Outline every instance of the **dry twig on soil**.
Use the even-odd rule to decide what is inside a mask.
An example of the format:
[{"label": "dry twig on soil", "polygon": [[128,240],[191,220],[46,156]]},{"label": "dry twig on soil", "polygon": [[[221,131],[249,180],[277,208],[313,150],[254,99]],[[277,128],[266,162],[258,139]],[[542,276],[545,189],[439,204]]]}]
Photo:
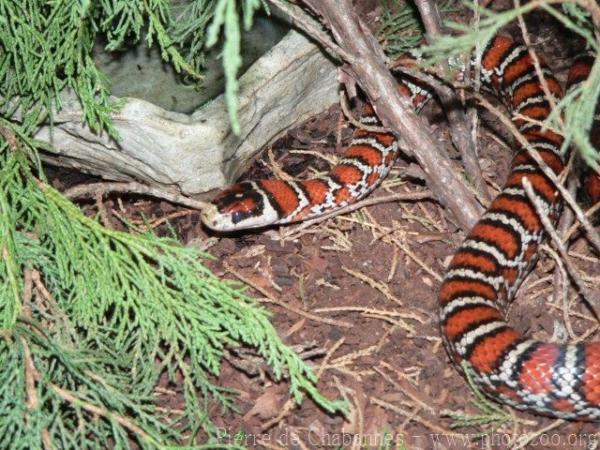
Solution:
[{"label": "dry twig on soil", "polygon": [[121,182],[102,182],[98,183],[94,183],[78,185],[66,190],[63,194],[70,199],[92,197],[97,198],[98,195],[102,196],[112,192],[145,195],[162,199],[173,203],[200,210],[207,206],[206,202],[191,199],[182,195],[164,191],[135,182],[129,182],[125,183]]},{"label": "dry twig on soil", "polygon": [[522,182],[527,195],[534,206],[546,231],[555,245],[571,278],[574,282],[578,289],[597,318],[600,318],[600,306],[596,303],[600,299],[595,298],[580,278],[575,268],[568,257],[567,252],[551,221],[545,212],[545,209],[536,195],[530,181],[525,177]]}]

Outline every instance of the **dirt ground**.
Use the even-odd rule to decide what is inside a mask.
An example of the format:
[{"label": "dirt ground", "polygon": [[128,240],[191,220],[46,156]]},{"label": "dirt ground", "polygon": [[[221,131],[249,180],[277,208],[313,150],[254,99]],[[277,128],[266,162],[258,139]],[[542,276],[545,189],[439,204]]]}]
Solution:
[{"label": "dirt ground", "polygon": [[[286,343],[304,348],[311,357],[307,360],[319,374],[318,388],[330,399],[346,399],[351,407],[349,417],[327,415],[308,399],[298,406],[290,400],[286,384],[273,382],[268,375],[249,376],[238,367],[253,360],[242,352],[225,363],[218,383],[241,392],[237,401],[242,414],[222,416],[219,407],[212,410],[212,419],[232,435],[241,430],[245,433],[247,448],[283,449],[364,448],[449,449],[483,449],[526,448],[579,449],[595,448],[592,434],[599,432],[596,424],[563,422],[519,412],[480,401],[462,376],[452,367],[440,338],[436,294],[446,263],[465,235],[434,200],[378,204],[307,227],[297,225],[217,237],[201,226],[198,213],[150,199],[110,197],[106,201],[106,210],[121,213],[134,223],[144,216],[161,234],[168,219],[184,243],[203,246],[216,260],[207,263],[220,277],[247,282],[250,292],[272,312],[272,321]],[[327,170],[349,141],[352,131],[337,106],[291,131],[273,145],[243,178],[265,178],[280,170],[302,179]],[[509,312],[510,322],[530,336],[549,341],[566,320],[577,337],[596,338],[598,326],[571,288],[566,308],[554,285],[556,262],[543,251],[540,262],[525,282]],[[499,126],[484,113],[477,139],[485,177],[494,193],[506,176],[511,154]],[[402,158],[374,196],[425,191],[426,187],[415,175],[410,159]],[[570,246],[570,255],[583,280],[597,292],[600,285],[600,260],[581,236]],[[457,170],[461,170],[456,152],[451,148],[446,123],[439,107],[432,102],[423,113],[441,144],[455,157]],[[558,66],[563,81],[568,58],[548,39],[540,39]],[[384,447],[386,438],[393,442]]]},{"label": "dirt ground", "polygon": [[[358,436],[373,449],[389,436],[409,449],[509,448],[519,442],[524,448],[589,449],[590,435],[598,430],[596,424],[564,423],[504,409],[506,423],[502,426],[490,416],[498,413],[476,405],[476,397],[461,375],[451,365],[441,342],[437,322],[437,289],[447,261],[464,236],[433,200],[407,203],[378,204],[307,228],[294,226],[221,238],[208,251],[218,259],[211,266],[218,274],[247,282],[256,297],[264,297],[282,337],[291,345],[314,343],[325,355],[310,361],[321,374],[319,387],[329,398],[346,398],[353,407],[349,418],[327,416],[308,400],[298,407],[288,403],[287,387],[257,378],[250,379],[233,367],[225,367],[221,379],[224,385],[242,391],[242,417],[219,418],[223,426],[246,430],[249,448],[356,448]],[[516,327],[536,338],[548,340],[553,336],[556,321],[563,323],[564,313],[560,298],[554,299],[554,261],[544,254],[534,273],[530,274],[508,316]],[[311,149],[324,157],[339,154],[340,123],[343,143],[349,134],[336,107],[304,125],[274,147]],[[490,182],[501,183],[508,169],[510,151],[483,129],[479,145]],[[312,159],[285,151],[275,151],[274,164],[294,176],[304,177],[326,169],[318,155]],[[600,261],[590,251],[582,238],[571,247],[571,256],[591,286],[600,286]],[[410,164],[402,160],[374,197],[389,192],[417,192],[426,189],[422,184],[404,178]],[[572,292],[573,307],[567,312],[574,331],[579,337],[597,326]],[[206,233],[192,215],[178,222],[182,234],[197,237]],[[478,416],[489,424],[453,429],[453,414]],[[263,161],[249,175],[250,179],[264,174],[269,162]],[[434,125],[436,133],[449,147],[444,123]],[[438,112],[434,105],[426,112],[435,122]]]}]

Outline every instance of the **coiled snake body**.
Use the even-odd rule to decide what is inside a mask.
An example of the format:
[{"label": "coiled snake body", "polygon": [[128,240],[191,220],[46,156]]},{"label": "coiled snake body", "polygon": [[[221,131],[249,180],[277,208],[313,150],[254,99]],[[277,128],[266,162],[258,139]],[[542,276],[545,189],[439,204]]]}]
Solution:
[{"label": "coiled snake body", "polygon": [[[540,220],[522,185],[523,178],[527,178],[550,217],[556,220],[561,208],[561,202],[556,189],[524,148],[517,147],[506,184],[454,255],[441,286],[439,296],[442,334],[452,360],[457,364],[466,363],[476,384],[490,397],[518,408],[562,418],[600,420],[600,342],[570,345],[561,345],[536,341],[523,336],[505,321],[503,311],[531,267],[545,232]],[[389,172],[398,152],[396,140],[392,134],[357,129],[341,161],[325,177],[301,181],[264,180],[239,183],[222,191],[202,214],[203,221],[210,228],[225,231],[300,221],[349,204],[367,195]],[[483,85],[502,99],[515,117],[514,122],[528,142],[557,175],[565,165],[559,151],[564,138],[554,132],[542,129],[539,123],[548,117],[551,110],[527,48],[504,36],[496,36],[486,47],[481,58],[481,80]],[[569,86],[585,80],[593,62],[590,56],[583,56],[574,63],[569,75]],[[400,81],[399,90],[411,98],[416,109],[430,97],[428,93],[415,84]],[[562,96],[561,86],[545,66],[543,70],[547,89],[557,98]],[[366,104],[360,121],[365,124],[379,124],[371,106]]]}]

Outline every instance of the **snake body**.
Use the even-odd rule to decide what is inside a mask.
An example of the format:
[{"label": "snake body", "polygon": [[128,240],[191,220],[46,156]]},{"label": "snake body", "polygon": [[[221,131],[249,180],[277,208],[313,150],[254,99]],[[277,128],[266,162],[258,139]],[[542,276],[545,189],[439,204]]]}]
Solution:
[{"label": "snake body", "polygon": [[[600,420],[600,342],[565,345],[540,342],[523,336],[505,321],[504,309],[535,262],[538,247],[546,235],[540,219],[521,182],[527,177],[547,215],[556,222],[561,209],[561,200],[553,183],[547,178],[525,148],[517,146],[506,184],[456,252],[449,265],[439,292],[441,331],[450,357],[456,364],[469,370],[476,385],[490,397],[518,408],[556,417],[572,419]],[[369,131],[359,128],[339,163],[326,176],[303,181],[268,180],[243,182],[229,187],[216,196],[210,207],[203,211],[203,223],[216,230],[227,231],[301,221],[350,204],[369,194],[387,174],[398,153],[396,138],[391,133]],[[489,42],[482,54],[480,71],[482,85],[505,103],[519,131],[552,171],[558,175],[565,167],[560,151],[563,140],[562,136],[539,125],[552,113],[544,89],[558,99],[563,95],[560,84],[542,62],[544,84],[540,81],[528,49],[505,36],[497,36]],[[593,59],[584,55],[575,61],[569,73],[567,89],[587,79]],[[419,84],[399,81],[399,90],[410,99],[418,110],[430,96]],[[361,123],[369,125],[380,123],[368,102],[362,112]],[[600,183],[592,177],[588,190],[593,196]]]},{"label": "snake body", "polygon": [[[354,133],[350,144],[339,161],[326,176],[302,181],[287,181],[274,179],[242,182],[231,186],[220,192],[202,212],[202,220],[209,228],[219,231],[229,231],[262,227],[277,224],[286,224],[309,219],[346,206],[366,196],[386,177],[398,154],[398,146],[395,136],[390,132],[374,132],[359,128]],[[398,88],[401,94],[410,98],[415,109],[419,110],[431,96],[427,90],[410,81],[399,81]],[[379,125],[379,121],[371,105],[367,102],[362,108],[360,122],[365,125]]]}]

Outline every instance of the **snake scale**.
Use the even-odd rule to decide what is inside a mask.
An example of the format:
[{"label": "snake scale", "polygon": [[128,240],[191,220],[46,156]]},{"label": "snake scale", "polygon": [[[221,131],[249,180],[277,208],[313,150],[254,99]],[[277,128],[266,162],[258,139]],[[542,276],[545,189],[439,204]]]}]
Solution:
[{"label": "snake scale", "polygon": [[[450,357],[459,367],[463,362],[468,367],[477,386],[490,397],[519,409],[567,419],[600,420],[600,342],[561,345],[537,341],[524,336],[506,322],[504,310],[532,266],[545,233],[540,219],[521,184],[526,176],[547,214],[556,222],[561,211],[561,200],[555,186],[544,174],[525,149],[517,145],[510,172],[505,185],[453,256],[439,291],[440,327]],[[202,214],[202,221],[213,230],[228,231],[295,222],[315,217],[357,201],[372,191],[388,173],[398,153],[398,145],[393,133],[368,131],[358,127],[342,158],[326,176],[302,181],[265,180],[241,182],[220,192]],[[562,136],[539,125],[552,112],[528,49],[510,38],[499,34],[489,42],[482,53],[480,72],[482,85],[506,104],[520,132],[556,175],[564,169],[563,157],[559,150],[563,142]],[[593,63],[592,57],[586,54],[576,59],[568,75],[567,89],[585,80]],[[420,85],[400,80],[398,86],[401,93],[409,97],[417,111],[431,96]],[[542,69],[547,89],[559,100],[562,95],[561,86],[544,63]],[[372,107],[368,103],[363,107],[361,123],[368,125],[380,124]],[[588,192],[596,201],[600,199],[600,181],[596,175],[587,182]]]}]

